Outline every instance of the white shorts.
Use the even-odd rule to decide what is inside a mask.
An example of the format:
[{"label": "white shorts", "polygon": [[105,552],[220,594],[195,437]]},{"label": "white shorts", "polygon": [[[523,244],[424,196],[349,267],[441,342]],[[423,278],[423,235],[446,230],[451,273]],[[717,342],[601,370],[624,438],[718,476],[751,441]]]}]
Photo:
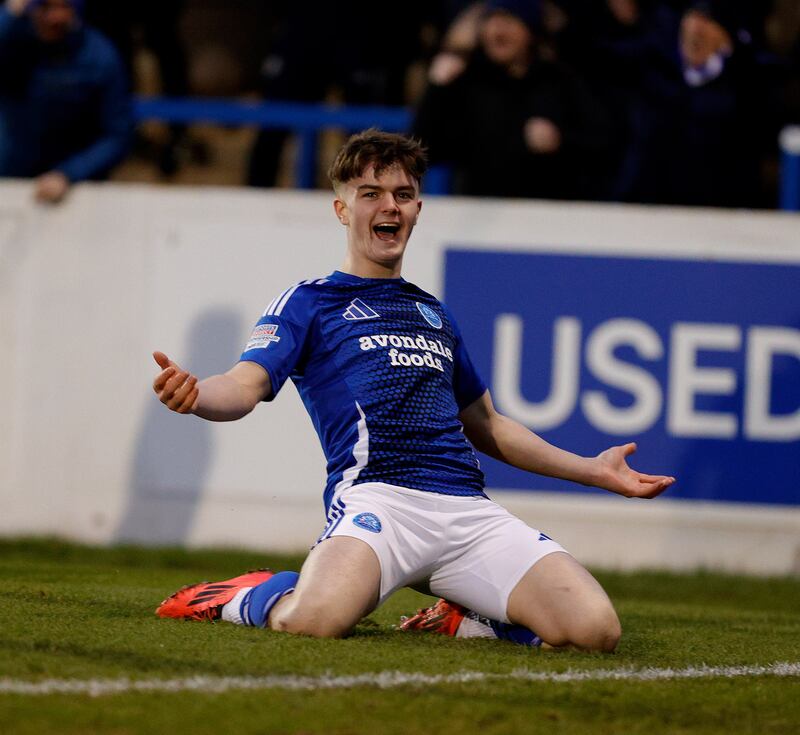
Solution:
[{"label": "white shorts", "polygon": [[522,577],[539,559],[553,552],[566,551],[563,547],[539,531],[530,527],[488,498],[451,496],[379,483],[365,483],[349,487],[334,496],[328,515],[328,523],[317,543],[336,536],[346,536],[361,539],[375,551],[381,566],[380,605],[397,589],[407,586],[427,586],[432,594],[460,604],[486,617],[507,622],[507,603],[511,592]]}]

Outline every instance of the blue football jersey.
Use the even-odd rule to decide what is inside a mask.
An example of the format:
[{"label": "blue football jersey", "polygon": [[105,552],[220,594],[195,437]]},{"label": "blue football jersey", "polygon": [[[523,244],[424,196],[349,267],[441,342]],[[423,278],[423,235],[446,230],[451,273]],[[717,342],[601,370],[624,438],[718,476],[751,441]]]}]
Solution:
[{"label": "blue football jersey", "polygon": [[273,399],[288,377],[294,382],[315,427],[327,460],[328,479],[324,495],[326,511],[336,490],[366,482],[380,482],[450,495],[483,495],[484,478],[474,451],[464,435],[458,414],[487,390],[469,358],[453,316],[436,298],[403,279],[368,279],[337,271],[325,278],[308,280],[285,291],[269,305],[251,335],[240,360],[256,362],[269,373]]}]

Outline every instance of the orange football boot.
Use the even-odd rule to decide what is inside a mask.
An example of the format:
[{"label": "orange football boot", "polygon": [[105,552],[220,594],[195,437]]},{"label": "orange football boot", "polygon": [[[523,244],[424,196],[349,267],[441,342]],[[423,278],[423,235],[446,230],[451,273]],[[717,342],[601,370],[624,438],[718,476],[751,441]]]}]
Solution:
[{"label": "orange football boot", "polygon": [[413,631],[432,632],[450,636],[455,636],[459,626],[467,613],[467,609],[460,605],[440,599],[433,605],[419,610],[412,616],[401,618],[400,629],[406,631]]},{"label": "orange football boot", "polygon": [[164,600],[155,611],[159,617],[192,620],[218,620],[221,616],[223,606],[232,599],[239,590],[246,587],[254,587],[269,579],[274,573],[267,569],[258,569],[222,582],[203,582],[185,586]]}]

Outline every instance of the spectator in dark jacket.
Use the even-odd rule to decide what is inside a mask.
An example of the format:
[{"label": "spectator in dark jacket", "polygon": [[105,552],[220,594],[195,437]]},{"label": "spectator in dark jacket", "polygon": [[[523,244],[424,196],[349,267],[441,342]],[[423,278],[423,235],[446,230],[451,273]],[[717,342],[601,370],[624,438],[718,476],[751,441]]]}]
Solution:
[{"label": "spectator in dark jacket", "polygon": [[413,133],[429,146],[431,162],[452,164],[454,193],[473,195],[575,199],[597,197],[595,168],[609,136],[607,121],[583,84],[562,65],[538,57],[536,39],[541,30],[539,4],[533,0],[489,0],[479,21],[477,47],[466,60],[447,53],[436,58],[430,69],[430,83],[417,111]]},{"label": "spectator in dark jacket", "polygon": [[9,0],[0,11],[0,176],[36,177],[36,197],[42,201],[57,202],[65,196],[71,183],[83,180],[103,178],[128,150],[132,128],[132,115],[126,75],[115,49],[100,33],[82,24],[80,0]]},{"label": "spectator in dark jacket", "polygon": [[663,5],[654,15],[647,36],[635,44],[617,45],[614,51],[637,75],[631,121],[631,139],[619,184],[620,197],[634,202],[733,207],[766,205],[760,192],[761,160],[775,148],[777,136],[777,113],[770,71],[748,31],[746,7],[730,0],[699,0],[680,14]]},{"label": "spectator in dark jacket", "polygon": [[[598,185],[605,199],[618,200],[621,195],[619,188],[620,171],[631,136],[631,122],[640,96],[640,68],[628,60],[648,43],[653,23],[653,16],[658,14],[658,3],[654,0],[559,0],[558,5],[563,10],[565,18],[556,34],[556,43],[560,60],[574,70],[589,87],[603,106],[613,125],[613,133],[609,138],[604,167],[598,173]],[[620,53],[616,49],[624,49],[626,54]]]}]

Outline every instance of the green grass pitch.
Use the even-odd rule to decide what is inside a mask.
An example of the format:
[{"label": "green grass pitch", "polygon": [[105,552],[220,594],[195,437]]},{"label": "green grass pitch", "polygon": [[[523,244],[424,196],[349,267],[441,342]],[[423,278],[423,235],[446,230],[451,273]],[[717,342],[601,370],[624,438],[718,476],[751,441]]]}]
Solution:
[{"label": "green grass pitch", "polygon": [[[124,548],[90,548],[54,541],[0,541],[0,734],[172,733],[178,735],[269,733],[305,735],[526,733],[610,734],[707,733],[800,734],[800,582],[795,579],[759,579],[711,574],[597,573],[619,610],[625,634],[616,655],[531,650],[495,641],[449,639],[432,635],[399,633],[392,628],[400,616],[430,599],[409,591],[398,593],[345,640],[315,640],[229,625],[160,620],[152,612],[162,598],[187,582],[229,577],[253,567],[298,568],[301,560],[246,552]],[[759,673],[747,667],[789,663],[789,674]],[[76,692],[42,693],[54,680],[59,686],[78,685]],[[191,682],[197,690],[165,690],[164,682]],[[681,678],[681,671],[710,666],[700,678]],[[375,674],[390,671],[391,686],[380,688]],[[636,676],[653,669],[660,678],[645,681]],[[121,688],[115,694],[101,691],[110,681]],[[91,680],[100,688],[87,692],[84,685]],[[457,677],[465,672],[476,674],[471,681]],[[26,682],[43,688],[20,691]],[[735,667],[729,674],[714,667]]]}]

